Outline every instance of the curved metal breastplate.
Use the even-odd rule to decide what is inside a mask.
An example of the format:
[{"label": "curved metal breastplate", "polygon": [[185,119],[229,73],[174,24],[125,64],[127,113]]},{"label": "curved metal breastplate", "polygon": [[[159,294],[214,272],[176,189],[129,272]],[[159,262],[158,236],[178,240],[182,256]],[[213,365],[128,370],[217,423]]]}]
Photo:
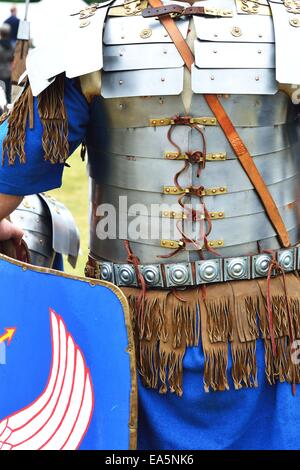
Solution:
[{"label": "curved metal breastplate", "polygon": [[[106,149],[100,154],[96,144],[89,151],[92,184],[91,252],[96,258],[118,263],[126,263],[127,253],[124,247],[124,239],[129,239],[133,251],[142,265],[176,262],[191,262],[199,260],[199,244],[188,243],[181,247],[183,237],[193,240],[196,232],[202,233],[202,255],[204,259],[216,258],[215,250],[223,257],[240,257],[256,254],[266,249],[281,249],[275,231],[264,211],[263,206],[218,123],[206,104],[203,93],[218,93],[225,109],[250,152],[278,207],[293,244],[298,243],[298,221],[296,215],[296,187],[299,177],[297,157],[300,148],[294,108],[288,96],[278,91],[275,73],[274,31],[271,16],[251,16],[237,15],[234,2],[227,0],[223,7],[234,10],[234,17],[204,21],[200,18],[194,18],[196,27],[195,50],[196,61],[190,82],[185,76],[182,60],[159,22],[138,17],[108,19],[104,37],[103,105],[106,109],[109,135]],[[105,239],[102,207],[103,203],[113,205],[118,213],[114,236]],[[195,219],[187,234],[184,227],[186,217],[181,204],[186,197],[193,208],[201,202],[203,212],[201,217]],[[184,36],[188,35],[188,20],[179,20],[179,26]],[[163,258],[175,252],[177,257]],[[186,118],[177,121],[176,114]],[[202,188],[200,192],[191,188]]]}]

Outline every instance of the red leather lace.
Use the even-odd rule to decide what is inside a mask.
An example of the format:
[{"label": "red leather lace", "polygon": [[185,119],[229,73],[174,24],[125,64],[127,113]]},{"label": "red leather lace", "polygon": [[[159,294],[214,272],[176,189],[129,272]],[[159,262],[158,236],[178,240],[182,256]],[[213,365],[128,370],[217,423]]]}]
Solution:
[{"label": "red leather lace", "polygon": [[[203,186],[184,188],[180,185],[179,180],[180,177],[191,165],[198,164],[197,177],[199,178],[206,165],[206,151],[207,149],[205,136],[201,128],[196,124],[191,124],[191,116],[175,116],[173,119],[174,123],[170,128],[167,135],[169,141],[177,151],[177,155],[173,158],[178,160],[183,153],[181,147],[173,140],[173,134],[178,125],[184,125],[196,130],[201,137],[202,145],[202,151],[198,150],[193,152],[184,152],[186,159],[182,168],[178,171],[174,177],[174,183],[179,192],[183,193],[178,200],[179,205],[184,209],[184,214],[194,222],[198,222],[203,220],[202,214],[199,215],[199,212],[194,209],[190,209],[186,207],[185,200],[194,196],[199,198],[204,210],[204,218],[206,221],[206,230],[204,234],[200,227],[200,239],[204,239],[204,245],[206,250],[219,256],[219,253],[210,246],[208,241],[208,237],[212,229],[212,223],[209,211],[207,209],[203,200],[204,187]],[[180,241],[181,245],[174,251],[168,255],[160,256],[160,258],[168,259],[175,256],[189,243],[193,244],[200,252],[198,241],[190,238],[179,225],[180,225],[180,220],[177,224],[177,230],[181,233],[182,237]]]}]

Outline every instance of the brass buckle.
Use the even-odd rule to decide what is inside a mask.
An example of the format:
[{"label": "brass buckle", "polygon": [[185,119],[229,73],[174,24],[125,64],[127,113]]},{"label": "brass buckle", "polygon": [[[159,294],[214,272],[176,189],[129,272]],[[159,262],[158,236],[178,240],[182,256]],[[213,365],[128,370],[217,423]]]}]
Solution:
[{"label": "brass buckle", "polygon": [[132,16],[136,15],[141,12],[142,8],[141,7],[141,0],[124,0],[124,11],[126,16]]}]

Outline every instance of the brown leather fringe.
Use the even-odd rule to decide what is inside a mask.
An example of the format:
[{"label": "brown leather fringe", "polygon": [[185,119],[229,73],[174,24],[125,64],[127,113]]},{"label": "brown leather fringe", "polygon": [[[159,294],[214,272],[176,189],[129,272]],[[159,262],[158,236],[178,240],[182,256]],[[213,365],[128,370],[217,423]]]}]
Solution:
[{"label": "brown leather fringe", "polygon": [[44,158],[53,164],[58,163],[65,163],[69,155],[68,130],[68,124],[64,100],[64,75],[60,75],[56,79],[48,88],[39,95],[38,100],[38,109],[44,130],[42,142],[45,155]]},{"label": "brown leather fringe", "polygon": [[150,388],[158,388],[163,395],[169,391],[181,396],[183,392],[183,360],[186,348],[198,345],[200,332],[198,313],[198,294],[190,295],[185,299],[186,293],[180,293],[181,301],[173,292],[159,291],[147,291],[143,310],[137,308],[140,291],[136,289],[122,289],[129,301],[132,313],[132,320],[135,332],[137,363],[144,385]]},{"label": "brown leather fringe", "polygon": [[[56,79],[48,88],[39,95],[38,100],[38,109],[43,127],[43,135],[42,142],[45,160],[54,163],[65,163],[69,155],[68,130],[68,124],[64,101],[64,75],[60,75]],[[8,118],[8,132],[6,137],[3,142],[3,152],[2,163],[3,165],[7,156],[9,165],[14,165],[18,156],[21,164],[26,163],[25,147],[26,133],[26,128],[28,120],[30,129],[34,128],[34,115],[33,98],[30,85],[27,81],[24,91],[16,101]]]},{"label": "brown leather fringe", "polygon": [[[235,389],[257,387],[256,341],[259,337],[263,338],[265,346],[265,371],[268,382],[272,385],[277,382],[300,383],[300,366],[292,363],[292,353],[289,335],[289,323],[286,300],[281,277],[272,278],[270,285],[270,295],[273,312],[274,334],[278,353],[275,357],[271,347],[269,320],[266,307],[267,281],[263,279],[218,284],[206,286],[205,299],[196,288],[177,293],[149,290],[146,294],[143,314],[138,314],[137,303],[140,293],[140,289],[123,289],[129,300],[131,308],[136,340],[138,366],[144,383],[147,387],[159,389],[160,393],[174,392],[181,397],[183,391],[183,361],[186,348],[199,345],[200,330],[205,361],[203,378],[205,391],[224,391],[229,389],[230,385],[228,373],[228,355],[231,354],[231,376]],[[292,326],[295,339],[300,340],[300,279],[294,274],[288,274],[286,278],[288,297],[292,320]]]},{"label": "brown leather fringe", "polygon": [[26,128],[29,111],[31,107],[30,103],[33,99],[31,89],[28,83],[27,83],[26,87],[14,105],[12,110],[8,118],[8,130],[7,135],[3,141],[2,156],[2,165],[4,164],[6,156],[8,159],[8,165],[14,165],[18,156],[21,164],[26,163],[25,146]]}]

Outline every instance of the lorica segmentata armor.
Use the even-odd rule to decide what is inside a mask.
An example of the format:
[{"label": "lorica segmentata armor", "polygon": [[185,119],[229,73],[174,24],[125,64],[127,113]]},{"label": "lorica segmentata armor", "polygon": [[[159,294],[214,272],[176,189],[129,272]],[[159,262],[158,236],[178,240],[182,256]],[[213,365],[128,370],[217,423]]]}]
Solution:
[{"label": "lorica segmentata armor", "polygon": [[[99,52],[102,58],[84,59],[75,72],[67,62],[64,69],[68,77],[82,75],[101,69],[101,97],[97,104],[105,109],[107,120],[102,128],[109,134],[105,150],[91,141],[89,152],[92,200],[91,217],[91,256],[98,261],[102,278],[124,286],[138,286],[135,267],[130,266],[124,241],[128,239],[132,251],[139,261],[139,269],[145,276],[148,285],[152,287],[186,286],[232,279],[250,279],[266,275],[270,250],[287,271],[296,269],[299,265],[298,248],[298,222],[295,202],[297,197],[299,134],[296,126],[297,108],[279,84],[300,84],[300,73],[287,50],[292,50],[299,38],[297,2],[268,2],[262,5],[236,0],[208,0],[194,3],[190,14],[176,15],[176,25],[195,54],[195,62],[189,75],[181,56],[165,28],[140,1],[127,2],[117,1],[99,5],[71,18],[71,30],[83,29],[82,41],[96,37],[96,21],[103,23],[103,44]],[[218,121],[205,100],[206,94],[216,94],[246,146],[278,209],[289,236],[291,248],[283,250],[277,234],[253,185],[245,172]],[[105,209],[109,205],[117,209],[116,225],[110,237],[106,232]],[[37,80],[31,76],[32,90],[38,92],[46,86],[41,77]],[[103,135],[97,119],[97,127],[93,136]],[[29,76],[35,62],[34,58],[28,63]],[[173,2],[174,7],[186,7],[187,3]],[[204,7],[201,15],[198,7]]]}]

